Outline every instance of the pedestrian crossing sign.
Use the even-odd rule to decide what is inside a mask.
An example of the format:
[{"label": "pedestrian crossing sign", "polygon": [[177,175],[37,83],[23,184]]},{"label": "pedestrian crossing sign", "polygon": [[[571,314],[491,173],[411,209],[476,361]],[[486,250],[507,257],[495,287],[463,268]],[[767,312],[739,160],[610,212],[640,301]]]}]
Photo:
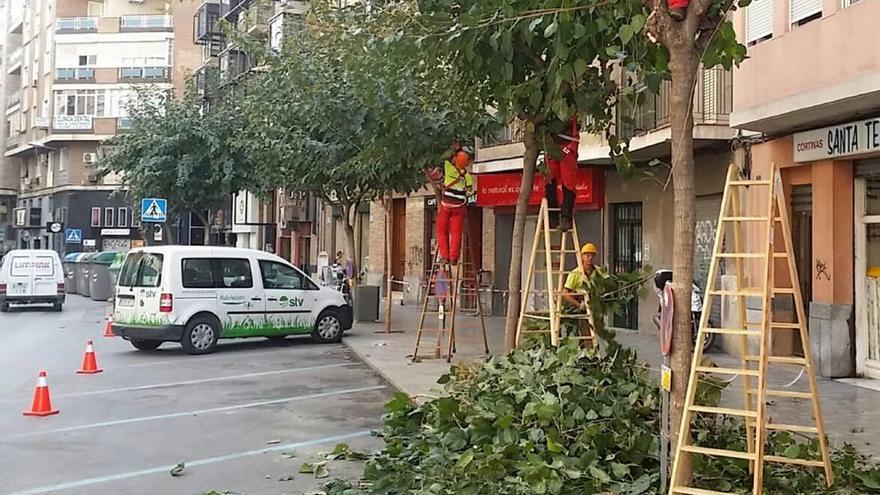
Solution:
[{"label": "pedestrian crossing sign", "polygon": [[141,221],[158,223],[165,222],[167,218],[167,203],[166,199],[156,198],[143,198],[141,206]]},{"label": "pedestrian crossing sign", "polygon": [[66,229],[65,234],[65,243],[72,244],[78,244],[82,242],[82,229]]}]

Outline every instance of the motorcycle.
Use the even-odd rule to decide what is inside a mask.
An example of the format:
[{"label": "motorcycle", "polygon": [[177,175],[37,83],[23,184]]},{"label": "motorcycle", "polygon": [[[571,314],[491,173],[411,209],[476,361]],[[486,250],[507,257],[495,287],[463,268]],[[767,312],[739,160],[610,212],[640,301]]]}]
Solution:
[{"label": "motorcycle", "polygon": [[[704,304],[702,288],[694,281],[692,285],[691,305],[692,319],[692,341],[696,341]],[[657,296],[662,302],[663,290],[667,282],[671,282],[673,275],[671,270],[665,269],[661,269],[654,273],[654,289]],[[708,351],[715,343],[716,334],[704,333],[703,352]],[[660,320],[661,302],[658,303],[658,309],[657,313],[653,318],[654,324],[659,331],[660,327]],[[710,318],[709,327],[716,327],[715,322]]]},{"label": "motorcycle", "polygon": [[348,278],[347,278],[342,265],[338,263],[334,263],[329,269],[330,275],[330,280],[334,289],[342,293],[345,299],[350,306],[352,304],[351,287]]}]

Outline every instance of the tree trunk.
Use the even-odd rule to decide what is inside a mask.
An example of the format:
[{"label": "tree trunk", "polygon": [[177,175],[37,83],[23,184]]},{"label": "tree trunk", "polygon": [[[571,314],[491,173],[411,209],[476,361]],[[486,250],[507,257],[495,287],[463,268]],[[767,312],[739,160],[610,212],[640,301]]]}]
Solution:
[{"label": "tree trunk", "polygon": [[208,218],[204,214],[201,210],[193,210],[194,214],[199,218],[203,225],[205,230],[203,242],[204,245],[210,245],[210,227]]},{"label": "tree trunk", "polygon": [[353,274],[351,282],[353,286],[356,278],[357,270],[357,259],[355,249],[356,244],[355,239],[355,232],[354,225],[356,217],[357,204],[352,205],[350,204],[343,207],[345,220],[343,224],[346,240],[346,253],[351,261]]},{"label": "tree trunk", "polygon": [[392,297],[393,290],[392,277],[392,244],[393,240],[392,221],[393,219],[392,214],[393,200],[390,195],[384,200],[385,206],[386,219],[385,226],[386,231],[385,246],[386,244],[385,263],[386,281],[387,285],[386,294],[386,312],[385,316],[386,324],[386,333],[391,333]]},{"label": "tree trunk", "polygon": [[159,244],[168,245],[175,245],[177,241],[174,231],[173,222],[171,218],[172,217],[168,217],[166,222],[162,223],[161,227],[163,231],[163,241]]},{"label": "tree trunk", "polygon": [[[675,294],[672,349],[670,362],[672,370],[672,388],[670,400],[672,446],[676,445],[684,409],[691,361],[693,352],[691,322],[691,298],[693,274],[695,215],[694,211],[695,203],[693,136],[693,99],[694,83],[699,64],[699,54],[694,50],[693,41],[679,35],[677,41],[670,44],[670,66],[672,83],[670,99],[672,150],[672,169],[674,193],[673,289]],[[678,484],[689,484],[692,475],[689,455],[682,455]]]},{"label": "tree trunk", "polygon": [[538,154],[538,148],[535,139],[533,122],[527,122],[523,140],[525,147],[523,163],[523,173],[520,190],[515,211],[508,286],[508,302],[505,331],[504,353],[508,353],[514,349],[521,302],[522,259],[525,225],[529,198],[532,190]]}]

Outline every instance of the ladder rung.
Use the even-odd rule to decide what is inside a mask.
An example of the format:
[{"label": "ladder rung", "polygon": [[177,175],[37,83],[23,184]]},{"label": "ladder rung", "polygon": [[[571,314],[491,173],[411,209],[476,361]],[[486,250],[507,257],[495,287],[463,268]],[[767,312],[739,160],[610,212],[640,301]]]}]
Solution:
[{"label": "ladder rung", "polygon": [[772,291],[773,293],[782,294],[795,294],[795,289],[793,288],[773,288]]},{"label": "ladder rung", "polygon": [[570,319],[581,320],[587,320],[591,319],[588,315],[584,314],[568,314],[562,313],[564,314],[559,314],[560,318]]},{"label": "ladder rung", "polygon": [[768,462],[774,462],[778,463],[789,464],[812,467],[824,467],[824,462],[819,460],[801,459],[794,459],[781,456],[765,455],[764,460]]},{"label": "ladder rung", "polygon": [[698,372],[711,373],[721,374],[734,375],[758,376],[758,370],[739,369],[705,366],[699,366],[694,369]]},{"label": "ladder rung", "polygon": [[[769,328],[784,329],[800,329],[800,323],[782,322],[768,322]],[[745,322],[746,326],[756,327],[757,326],[761,326],[761,322]]]},{"label": "ladder rung", "polygon": [[523,334],[541,333],[544,334],[550,333],[550,332],[549,328],[548,330],[521,330],[520,333]]},{"label": "ladder rung", "polygon": [[672,491],[673,494],[690,495],[738,495],[731,492],[723,492],[717,491],[698,488],[688,487],[674,487]]},{"label": "ladder rung", "polygon": [[733,186],[769,186],[772,182],[768,180],[734,180],[729,182],[726,184]]},{"label": "ladder rung", "polygon": [[725,408],[720,407],[698,406],[694,405],[689,408],[691,411],[696,412],[732,416],[738,416],[752,418],[757,418],[757,412],[748,410]]},{"label": "ladder rung", "polygon": [[764,293],[760,291],[752,290],[708,290],[707,294],[722,296],[735,296],[758,297],[763,297]]},{"label": "ladder rung", "polygon": [[717,457],[723,457],[750,460],[755,460],[755,454],[747,452],[736,451],[721,449],[709,448],[690,445],[682,446],[681,450],[686,452]]},{"label": "ladder rung", "polygon": [[[799,365],[805,366],[807,363],[805,358],[799,357],[768,356],[768,363],[786,364]],[[760,356],[754,355],[750,355],[745,357],[746,360],[755,362],[760,361]]]},{"label": "ladder rung", "polygon": [[767,257],[767,253],[719,253],[715,255],[720,258],[758,258],[762,259]]},{"label": "ladder rung", "polygon": [[[767,221],[769,217],[751,216],[731,216],[727,217],[722,217],[719,219],[723,222],[752,222]],[[778,222],[781,221],[781,217],[775,217],[774,220]]]},{"label": "ladder rung", "polygon": [[[772,390],[768,389],[764,391],[766,396],[803,399],[811,399],[812,395],[807,392],[792,391],[776,390]],[[749,393],[754,395],[758,393],[758,389],[750,389]]]},{"label": "ladder rung", "polygon": [[550,317],[549,316],[537,315],[527,314],[522,315],[526,318],[532,319],[549,321]]},{"label": "ladder rung", "polygon": [[780,431],[784,431],[804,433],[809,433],[818,434],[818,428],[813,426],[793,425],[787,424],[773,423],[769,423],[764,426],[768,429]]},{"label": "ladder rung", "polygon": [[705,333],[716,334],[735,335],[756,336],[760,336],[762,332],[756,331],[752,331],[745,329],[739,329],[717,328],[704,328],[703,331]]}]

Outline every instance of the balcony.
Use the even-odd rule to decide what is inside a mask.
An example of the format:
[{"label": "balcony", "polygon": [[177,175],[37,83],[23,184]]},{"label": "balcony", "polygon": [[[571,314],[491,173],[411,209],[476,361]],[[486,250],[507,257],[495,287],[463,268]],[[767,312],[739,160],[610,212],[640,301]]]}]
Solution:
[{"label": "balcony", "polygon": [[95,82],[95,68],[58,68],[56,71],[56,82],[60,83],[67,82]]},{"label": "balcony", "polygon": [[221,5],[218,3],[207,2],[202,4],[193,17],[193,44],[204,44],[212,42],[219,42],[222,36],[217,22],[221,16]]},{"label": "balcony", "polygon": [[7,109],[11,109],[15,107],[20,105],[22,98],[22,94],[21,90],[16,92],[12,93],[7,96]]},{"label": "balcony", "polygon": [[76,131],[93,130],[93,117],[90,115],[56,115],[53,120],[53,130],[70,131]]},{"label": "balcony", "polygon": [[166,31],[173,28],[172,17],[165,15],[140,15],[136,16],[121,16],[119,23],[120,32],[145,31]]},{"label": "balcony", "polygon": [[170,79],[171,67],[126,67],[119,69],[118,77],[120,81],[158,81]]},{"label": "balcony", "polygon": [[20,138],[17,132],[15,134],[6,138],[5,142],[6,150],[12,149],[18,147],[20,143]]},{"label": "balcony", "polygon": [[128,130],[132,128],[132,125],[130,117],[118,117],[117,120],[117,129],[120,130]]},{"label": "balcony", "polygon": [[224,82],[228,82],[234,80],[240,75],[246,72],[253,66],[253,62],[247,54],[236,49],[231,49],[224,52],[220,55],[219,70],[220,79]]},{"label": "balcony", "polygon": [[195,83],[197,94],[202,97],[208,96],[217,85],[219,81],[219,70],[217,67],[207,66],[203,66],[194,73]]},{"label": "balcony", "polygon": [[[694,120],[695,126],[706,125],[714,125],[727,126],[733,106],[732,72],[721,68],[704,69],[696,85],[693,102]],[[617,128],[620,136],[629,139],[647,134],[670,126],[670,99],[671,83],[667,81],[661,85],[660,91],[656,94],[648,93],[644,103],[635,108],[622,105],[617,116]]]},{"label": "balcony", "polygon": [[247,8],[239,17],[236,24],[239,31],[249,34],[259,36],[264,36],[268,35],[268,21],[273,12],[270,6],[259,3],[254,3]]},{"label": "balcony", "polygon": [[23,47],[19,47],[9,52],[7,64],[8,69],[9,73],[14,73],[21,70],[20,69],[23,53]]},{"label": "balcony", "polygon": [[72,18],[59,18],[56,22],[56,33],[62,34],[75,33],[90,33],[97,32],[98,24],[98,17],[74,17]]}]

